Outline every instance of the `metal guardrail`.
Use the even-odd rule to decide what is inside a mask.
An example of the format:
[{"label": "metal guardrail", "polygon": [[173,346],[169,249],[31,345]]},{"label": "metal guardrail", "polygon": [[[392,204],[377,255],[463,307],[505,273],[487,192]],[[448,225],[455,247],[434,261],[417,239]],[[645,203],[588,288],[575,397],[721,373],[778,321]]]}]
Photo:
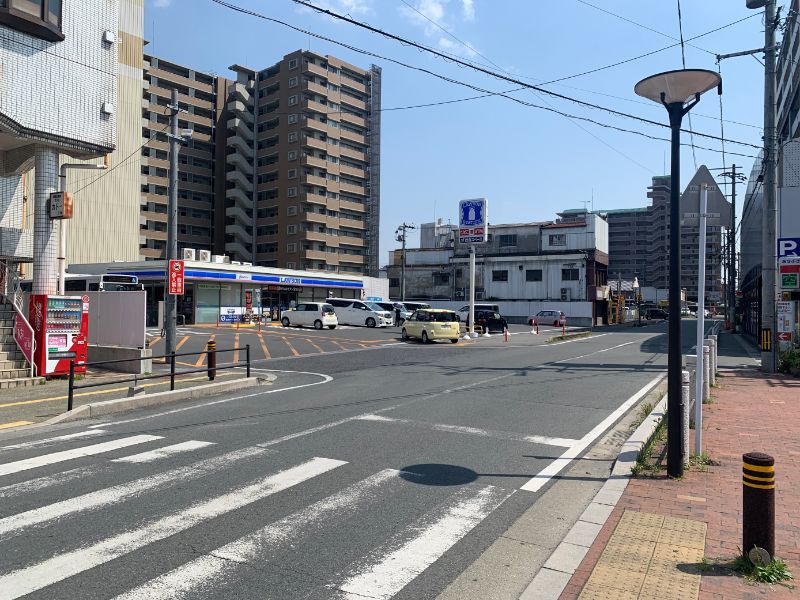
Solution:
[{"label": "metal guardrail", "polygon": [[[31,379],[35,376],[35,357],[36,343],[33,329],[24,313],[24,292],[21,285],[21,281],[16,271],[6,262],[0,261],[0,294],[10,300],[16,315],[14,327],[14,339],[29,364]],[[21,327],[24,331],[23,338],[30,341],[30,357],[17,338],[17,327]]]},{"label": "metal guardrail", "polygon": [[[170,371],[166,373],[133,377],[108,381],[75,385],[75,360],[70,360],[68,387],[67,410],[72,411],[75,390],[112,385],[131,382],[135,383],[140,381],[170,377],[170,391],[175,390],[175,378],[182,375],[206,372],[210,381],[215,380],[217,370],[232,369],[246,367],[246,378],[251,377],[251,360],[250,345],[221,350],[216,350],[216,345],[213,341],[208,343],[208,350],[199,352],[173,353],[163,355],[144,357],[137,359],[118,359],[83,363],[87,367],[145,360],[156,358],[169,358]],[[207,354],[208,360],[205,368],[176,371],[176,357],[187,356],[201,356]],[[235,352],[245,349],[245,360],[232,363],[217,367],[216,354],[220,353]]]}]

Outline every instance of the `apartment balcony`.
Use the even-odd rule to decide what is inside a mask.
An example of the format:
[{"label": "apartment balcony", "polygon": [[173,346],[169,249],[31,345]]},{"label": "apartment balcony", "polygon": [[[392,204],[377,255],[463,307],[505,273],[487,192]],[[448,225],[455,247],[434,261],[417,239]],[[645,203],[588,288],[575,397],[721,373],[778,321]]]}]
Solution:
[{"label": "apartment balcony", "polygon": [[327,134],[328,130],[328,125],[320,121],[303,116],[301,122],[303,129],[312,130]]},{"label": "apartment balcony", "polygon": [[227,124],[227,129],[235,131],[247,140],[252,142],[254,136],[254,132],[248,123],[244,121],[244,119],[237,117],[228,119]]},{"label": "apartment balcony", "polygon": [[329,182],[326,178],[314,175],[302,174],[300,178],[301,183],[321,187],[327,187]]},{"label": "apartment balcony", "polygon": [[253,201],[252,194],[248,194],[239,188],[235,187],[226,190],[226,199],[233,200],[235,204],[246,210],[251,210],[253,207]]},{"label": "apartment balcony", "polygon": [[346,217],[340,215],[339,219],[340,225],[355,228],[364,229],[366,226],[363,220],[354,219]]},{"label": "apartment balcony", "polygon": [[362,144],[366,144],[366,138],[364,135],[356,133],[341,129],[340,134],[341,138]]},{"label": "apartment balcony", "polygon": [[234,147],[246,157],[246,158],[251,159],[253,155],[253,149],[252,142],[249,142],[242,137],[243,136],[237,134],[227,139],[227,146]]},{"label": "apartment balcony", "polygon": [[252,159],[248,159],[244,157],[241,153],[234,153],[226,157],[226,164],[235,166],[245,174],[252,175],[253,168]]},{"label": "apartment balcony", "polygon": [[350,263],[362,265],[365,263],[365,257],[360,255],[344,254],[339,254],[339,263]]},{"label": "apartment balcony", "polygon": [[339,242],[340,246],[365,247],[366,243],[364,239],[339,235]]},{"label": "apartment balcony", "polygon": [[352,185],[348,183],[340,182],[340,188],[342,192],[349,193],[366,196],[366,187],[360,186]]},{"label": "apartment balcony", "polygon": [[322,224],[328,224],[328,217],[324,214],[319,213],[310,211],[305,211],[301,213],[302,218],[306,221]]},{"label": "apartment balcony", "polygon": [[302,136],[302,144],[305,146],[325,151],[328,152],[328,147],[327,143],[321,140],[314,138],[310,136]]},{"label": "apartment balcony", "polygon": [[341,93],[340,99],[339,97],[340,104],[346,104],[356,109],[366,111],[366,102]]},{"label": "apartment balcony", "polygon": [[332,264],[338,264],[338,259],[337,261],[338,255],[337,254],[329,253],[324,251],[314,250],[301,250],[301,257],[310,260],[320,260],[325,261]]},{"label": "apartment balcony", "polygon": [[253,189],[253,184],[244,174],[239,171],[230,171],[226,173],[226,180],[234,183],[245,191],[245,192],[252,193]]},{"label": "apartment balcony", "polygon": [[252,245],[253,237],[252,238],[251,228],[247,228],[239,223],[225,224],[225,233],[234,236],[235,240],[240,242],[248,247]]},{"label": "apartment balcony", "polygon": [[363,151],[355,150],[342,146],[339,147],[339,152],[342,157],[347,157],[355,159],[361,161],[366,161],[366,155]]},{"label": "apartment balcony", "polygon": [[300,106],[304,109],[312,110],[316,112],[327,114],[330,110],[327,105],[309,99],[305,99],[301,101]]},{"label": "apartment balcony", "polygon": [[308,91],[327,97],[329,93],[328,89],[318,84],[307,81],[303,81],[300,85],[300,89],[304,91]]},{"label": "apartment balcony", "polygon": [[339,164],[339,173],[342,175],[347,175],[363,179],[367,177],[367,172],[363,169],[359,169]]},{"label": "apartment balcony", "polygon": [[326,69],[323,68],[319,65],[305,62],[302,69],[303,73],[310,73],[319,76],[327,78],[329,74]]},{"label": "apartment balcony", "polygon": [[341,121],[349,123],[355,125],[355,126],[366,127],[366,120],[363,118],[346,112],[342,112],[339,116]]},{"label": "apartment balcony", "polygon": [[302,156],[300,161],[302,165],[311,166],[324,169],[328,169],[330,166],[326,160],[322,159],[312,156]]},{"label": "apartment balcony", "polygon": [[299,195],[299,199],[303,202],[325,206],[327,205],[327,199],[325,195],[313,194],[304,193]]},{"label": "apartment balcony", "polygon": [[355,91],[363,94],[367,94],[367,88],[366,84],[360,83],[346,77],[342,76],[340,79],[340,86],[349,88]]},{"label": "apartment balcony", "polygon": [[242,245],[240,242],[235,241],[233,242],[226,242],[225,247],[225,253],[232,256],[239,257],[235,259],[251,262],[252,260],[252,254],[251,250]]}]

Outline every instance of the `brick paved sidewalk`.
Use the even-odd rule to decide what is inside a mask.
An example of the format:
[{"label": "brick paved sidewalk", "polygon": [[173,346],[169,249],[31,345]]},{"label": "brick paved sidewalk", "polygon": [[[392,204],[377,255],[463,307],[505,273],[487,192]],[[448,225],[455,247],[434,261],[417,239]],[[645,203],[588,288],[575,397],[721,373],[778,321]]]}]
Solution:
[{"label": "brick paved sidewalk", "polygon": [[[720,388],[712,390],[713,403],[704,406],[704,448],[716,463],[705,470],[689,469],[682,480],[671,480],[663,476],[633,478],[586,556],[561,596],[561,600],[574,600],[579,596],[626,510],[653,514],[707,523],[704,556],[710,563],[728,563],[738,555],[741,544],[741,460],[743,452],[763,451],[776,458],[776,555],[786,561],[795,578],[791,583],[796,589],[750,583],[723,567],[701,570],[699,597],[704,600],[767,598],[800,598],[800,380],[778,376],[766,376],[753,369],[728,370],[718,380]],[[633,598],[668,598],[654,591],[642,588]],[[618,593],[607,595],[618,599],[627,598],[624,584],[620,584]],[[674,573],[675,579],[685,575],[685,569]],[[696,588],[690,596],[682,594],[673,597],[697,597]],[[587,593],[582,597],[601,597]]]}]

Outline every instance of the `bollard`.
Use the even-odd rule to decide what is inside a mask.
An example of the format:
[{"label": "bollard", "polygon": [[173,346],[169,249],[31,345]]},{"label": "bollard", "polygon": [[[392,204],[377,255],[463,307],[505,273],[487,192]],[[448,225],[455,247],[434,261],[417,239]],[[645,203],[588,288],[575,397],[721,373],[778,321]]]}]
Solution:
[{"label": "bollard", "polygon": [[216,374],[216,342],[212,340],[207,343],[208,361],[208,377],[211,381],[215,380]]},{"label": "bollard", "polygon": [[507,328],[504,328],[504,342],[508,342],[509,337],[509,333]]},{"label": "bollard", "polygon": [[690,401],[693,405],[695,398],[695,388],[694,384],[696,380],[697,356],[689,354],[686,357],[686,368],[689,372],[690,376]]},{"label": "bollard", "polygon": [[703,345],[709,349],[709,359],[708,376],[709,386],[715,385],[714,366],[714,345],[713,340],[705,339]]},{"label": "bollard", "polygon": [[75,360],[70,360],[69,370],[68,389],[68,394],[67,411],[71,411],[73,409],[74,389],[74,377],[75,373],[74,369],[75,365]]},{"label": "bollard", "polygon": [[684,369],[681,373],[682,384],[681,389],[681,405],[683,425],[682,447],[681,449],[682,459],[684,466],[688,466],[690,452],[689,451],[689,426],[690,404],[690,373]]},{"label": "bollard", "polygon": [[709,355],[710,351],[709,347],[704,345],[702,352],[703,352],[703,362],[702,366],[703,372],[703,402],[707,402],[710,398],[709,364],[710,360],[710,356]]},{"label": "bollard", "polygon": [[774,557],[775,485],[774,458],[764,453],[759,452],[743,453],[743,481],[742,528],[743,540],[742,549],[747,556],[754,546],[765,550],[769,553],[770,561]]},{"label": "bollard", "polygon": [[718,335],[708,335],[709,339],[713,341],[713,352],[711,356],[711,375],[712,383],[716,384],[716,376],[718,369],[719,346]]}]

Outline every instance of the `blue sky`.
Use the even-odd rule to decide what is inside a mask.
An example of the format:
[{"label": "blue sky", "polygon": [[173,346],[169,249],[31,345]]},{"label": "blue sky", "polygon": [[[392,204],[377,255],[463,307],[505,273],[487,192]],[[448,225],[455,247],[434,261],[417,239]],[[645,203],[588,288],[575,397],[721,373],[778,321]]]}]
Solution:
[{"label": "blue sky", "polygon": [[[503,223],[553,219],[558,211],[592,202],[595,210],[644,206],[651,177],[669,170],[669,143],[576,120],[496,96],[426,108],[386,111],[382,114],[381,265],[395,246],[394,231],[403,221],[417,224],[439,218],[456,221],[459,199],[484,196],[490,200],[490,222]],[[314,3],[393,33],[455,55],[535,85],[619,62],[678,43],[679,29],[677,0],[354,0],[313,0]],[[241,14],[207,0],[146,0],[145,27],[149,53],[198,69],[228,75],[227,66],[238,62],[260,70],[298,47],[333,55],[363,67],[375,62],[383,68],[383,109],[469,98],[480,94],[473,89],[293,31],[286,27]],[[505,91],[517,86],[460,66],[300,6],[290,0],[228,0],[235,4],[347,44],[493,92]],[[747,10],[744,0],[681,0],[683,36],[686,40],[746,17],[743,22],[685,43],[686,67],[717,70],[715,55],[762,47],[764,42],[762,12]],[[633,94],[634,83],[651,74],[682,67],[680,45],[625,64],[541,87],[551,91],[666,124],[666,110]],[[752,56],[722,60],[724,132],[727,139],[760,145],[763,119],[763,67]],[[668,130],[526,90],[510,94],[520,100],[622,128],[668,139]],[[720,107],[716,92],[708,92],[691,114],[694,131],[720,136]],[[696,164],[723,167],[720,141],[695,137],[695,144],[716,150],[695,149]],[[730,154],[757,155],[757,149],[727,142],[725,164],[737,163],[748,176],[754,159]],[[681,188],[692,178],[695,161],[691,147],[682,148]],[[409,232],[411,246],[417,244],[418,232]]]}]

